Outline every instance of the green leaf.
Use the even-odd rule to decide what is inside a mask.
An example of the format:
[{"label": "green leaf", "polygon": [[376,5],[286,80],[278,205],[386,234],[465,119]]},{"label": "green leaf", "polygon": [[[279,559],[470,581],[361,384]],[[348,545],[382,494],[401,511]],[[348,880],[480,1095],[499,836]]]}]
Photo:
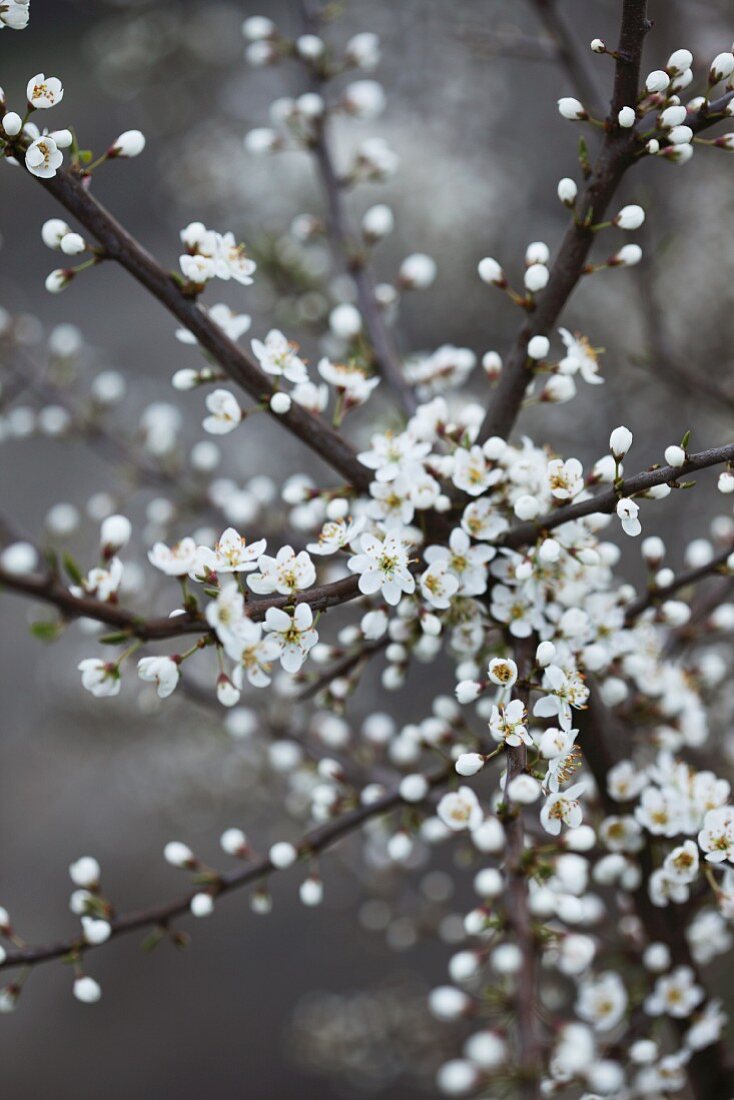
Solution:
[{"label": "green leaf", "polygon": [[69,577],[77,585],[82,584],[83,576],[77,564],[73,558],[68,552],[64,552],[62,556],[62,562],[65,570]]},{"label": "green leaf", "polygon": [[141,944],[141,950],[147,953],[152,952],[164,936],[164,930],[159,927],[152,930],[143,940]]},{"label": "green leaf", "polygon": [[31,624],[30,631],[33,636],[45,642],[55,642],[62,632],[64,626],[59,622],[54,620],[48,621],[41,620]]},{"label": "green leaf", "polygon": [[90,150],[78,150],[77,154],[78,158],[81,162],[85,164],[89,164],[93,159],[93,152]]},{"label": "green leaf", "polygon": [[118,631],[105,634],[97,639],[101,644],[108,645],[118,645],[127,643],[130,639],[130,634],[125,631]]},{"label": "green leaf", "polygon": [[687,449],[691,436],[691,430],[688,430],[684,435],[681,443],[681,447],[685,450]]}]

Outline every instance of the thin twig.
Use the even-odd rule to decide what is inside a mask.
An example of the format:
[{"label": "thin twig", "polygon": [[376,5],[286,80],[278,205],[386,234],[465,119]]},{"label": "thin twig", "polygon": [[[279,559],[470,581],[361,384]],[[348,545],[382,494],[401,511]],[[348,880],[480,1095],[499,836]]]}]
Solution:
[{"label": "thin twig", "polygon": [[[389,812],[404,803],[398,786],[374,801],[359,806],[336,819],[306,834],[296,846],[299,854],[304,859],[324,851],[344,836],[354,831],[371,819]],[[173,919],[188,912],[193,896],[206,888],[200,887],[166,903],[122,915],[111,920],[111,938],[148,927],[167,927]],[[102,945],[87,944],[78,936],[69,939],[41,945],[28,945],[8,951],[0,970],[21,965],[29,966],[78,952],[87,952]],[[213,886],[216,896],[227,894],[264,879],[277,871],[269,857],[263,857],[252,864],[217,877]],[[425,776],[431,790],[445,782],[453,771],[453,765],[446,765]],[[414,807],[418,803],[405,803]]]}]

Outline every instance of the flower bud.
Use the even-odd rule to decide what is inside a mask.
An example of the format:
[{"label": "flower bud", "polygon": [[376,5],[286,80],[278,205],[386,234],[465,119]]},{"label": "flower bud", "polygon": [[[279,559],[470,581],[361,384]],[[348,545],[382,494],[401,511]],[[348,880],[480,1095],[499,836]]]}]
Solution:
[{"label": "flower bud", "polygon": [[478,263],[478,272],[481,279],[488,284],[503,287],[507,285],[505,276],[501,267],[497,261],[490,257],[485,257]]},{"label": "flower bud", "polygon": [[619,426],[613,430],[610,436],[609,444],[611,453],[616,459],[620,459],[624,457],[630,449],[633,439],[632,432],[624,426]]},{"label": "flower bud", "polygon": [[645,213],[642,207],[638,205],[627,205],[620,210],[614,219],[614,224],[624,230],[634,230],[639,228],[643,223],[645,219]]},{"label": "flower bud", "polygon": [[574,205],[578,192],[578,188],[574,180],[568,177],[564,177],[559,182],[557,186],[557,192],[559,200],[565,205],[571,207]]},{"label": "flower bud", "polygon": [[565,97],[558,100],[558,110],[562,117],[568,120],[580,120],[587,119],[588,115],[580,101],[572,97]]},{"label": "flower bud", "polygon": [[123,132],[116,140],[108,151],[107,156],[111,158],[119,157],[128,158],[132,158],[137,156],[145,149],[146,140],[143,134],[140,130],[134,129]]},{"label": "flower bud", "polygon": [[683,466],[686,460],[686,455],[685,451],[682,447],[675,445],[671,445],[665,449],[664,456],[666,461],[669,465],[677,468]]},{"label": "flower bud", "polygon": [[17,136],[20,132],[22,128],[22,117],[15,112],[7,112],[2,119],[2,126],[7,136],[12,137]]}]

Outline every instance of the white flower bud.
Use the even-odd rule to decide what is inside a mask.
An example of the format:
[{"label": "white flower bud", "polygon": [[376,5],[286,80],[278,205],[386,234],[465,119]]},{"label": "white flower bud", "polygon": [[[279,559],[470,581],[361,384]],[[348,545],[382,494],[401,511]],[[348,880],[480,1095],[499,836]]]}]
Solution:
[{"label": "white flower bud", "polygon": [[38,563],[38,553],[32,544],[22,541],[18,541],[7,546],[0,553],[0,564],[5,571],[15,576],[21,576],[33,572]]},{"label": "white flower bud", "polygon": [[132,531],[132,525],[129,519],[123,515],[115,514],[107,517],[102,523],[100,531],[100,544],[103,550],[112,555],[128,544]]},{"label": "white flower bud", "polygon": [[97,919],[87,915],[82,915],[81,920],[85,941],[92,945],[99,945],[105,942],[110,936],[112,932],[112,928],[108,921],[101,919]]},{"label": "white flower bud", "polygon": [[647,75],[645,82],[645,86],[648,93],[652,94],[664,91],[669,86],[670,78],[668,74],[663,70],[654,70]]},{"label": "white flower bud", "polygon": [[580,120],[588,118],[588,115],[580,101],[571,97],[565,97],[558,100],[558,110],[562,117],[568,120]]},{"label": "white flower bud", "polygon": [[394,216],[390,207],[384,204],[376,204],[367,210],[362,219],[362,230],[365,237],[369,240],[374,241],[381,240],[392,232],[394,227]]},{"label": "white flower bud", "polygon": [[522,494],[516,501],[514,505],[514,511],[516,516],[522,521],[530,521],[536,518],[540,514],[541,508],[540,502],[534,497],[528,494]]},{"label": "white flower bud", "polygon": [[600,38],[596,38],[591,41],[590,45],[590,49],[594,52],[598,54],[602,54],[606,52],[606,47],[604,42]]},{"label": "white flower bud", "polygon": [[467,704],[475,701],[481,693],[481,685],[473,680],[467,679],[461,681],[456,685],[455,692],[456,697],[459,703],[463,704]]},{"label": "white flower bud", "polygon": [[5,132],[10,138],[18,135],[22,128],[22,117],[15,112],[7,112],[2,119],[2,126]]},{"label": "white flower bud", "polygon": [[423,775],[417,774],[413,774],[404,777],[401,781],[399,787],[399,792],[402,799],[407,802],[413,803],[422,801],[426,796],[430,788],[427,780]]},{"label": "white flower bud", "polygon": [[283,392],[276,392],[270,399],[270,410],[277,415],[282,415],[286,413],[290,410],[292,404],[292,400],[290,396]]},{"label": "white flower bud", "polygon": [[678,105],[671,105],[663,110],[658,117],[658,122],[661,128],[668,129],[680,125],[685,122],[687,115],[687,110],[684,106]]},{"label": "white flower bud", "polygon": [[672,144],[682,146],[689,145],[693,138],[693,132],[692,128],[686,125],[679,125],[671,128],[668,132],[668,138]]},{"label": "white flower bud", "polygon": [[501,287],[506,286],[506,280],[502,268],[496,260],[490,257],[485,257],[478,263],[478,272],[480,277],[485,283]]},{"label": "white flower bud", "polygon": [[189,847],[181,842],[176,841],[172,841],[167,843],[164,849],[164,858],[167,863],[174,867],[183,868],[196,863],[195,856]]},{"label": "white flower bud", "polygon": [[621,128],[630,128],[635,125],[636,117],[636,113],[634,108],[629,106],[624,106],[618,113],[618,122]]},{"label": "white flower bud", "polygon": [[455,769],[458,774],[465,777],[473,776],[479,772],[484,766],[485,761],[483,756],[475,752],[461,754],[455,764]]},{"label": "white flower bud", "polygon": [[81,857],[69,866],[69,874],[72,881],[75,885],[86,888],[96,886],[99,881],[101,873],[99,863],[92,857]]},{"label": "white flower bud", "polygon": [[526,250],[525,257],[525,262],[527,266],[535,264],[539,264],[543,265],[547,264],[550,257],[550,250],[545,242],[537,241],[531,243]]},{"label": "white flower bud", "polygon": [[302,882],[299,888],[299,894],[301,902],[308,907],[314,907],[320,905],[323,900],[324,893],[323,884],[319,879],[313,877],[309,877]]},{"label": "white flower bud", "polygon": [[626,244],[612,258],[612,263],[621,266],[633,266],[639,263],[642,258],[642,250],[640,246],[636,244]]},{"label": "white flower bud", "polygon": [[98,1002],[101,997],[101,986],[92,978],[88,976],[82,976],[75,979],[73,987],[73,992],[76,999],[83,1003],[90,1004]]},{"label": "white flower bud", "polygon": [[718,489],[721,493],[726,494],[734,493],[734,474],[730,471],[724,471],[719,476],[717,484]]},{"label": "white flower bud", "polygon": [[619,426],[611,432],[609,443],[611,453],[616,459],[620,459],[626,455],[630,448],[633,440],[632,432],[624,426]]},{"label": "white flower bud", "polygon": [[538,646],[536,650],[535,659],[538,665],[543,668],[552,663],[555,657],[556,651],[554,644],[549,641],[543,641]]},{"label": "white flower bud", "polygon": [[470,999],[466,994],[452,986],[442,986],[434,989],[430,992],[428,1000],[430,1011],[437,1019],[447,1021],[455,1020],[462,1016],[468,1009],[471,1003]]},{"label": "white flower bud", "polygon": [[83,238],[79,233],[71,232],[63,236],[61,241],[60,248],[63,253],[67,255],[77,255],[85,251],[86,245]]},{"label": "white flower bud", "polygon": [[108,156],[113,157],[133,158],[139,155],[145,148],[146,140],[141,130],[133,129],[124,132],[117,138],[108,151]]},{"label": "white flower bud", "polygon": [[639,228],[643,223],[645,219],[645,213],[642,207],[638,205],[627,205],[620,210],[614,219],[614,224],[624,230],[634,230]]},{"label": "white flower bud", "polygon": [[356,307],[348,303],[342,303],[334,308],[329,315],[329,325],[333,334],[342,339],[349,340],[358,335],[362,328],[362,318]]},{"label": "white flower bud", "polygon": [[247,842],[245,834],[240,828],[232,827],[225,830],[220,837],[220,845],[225,852],[230,855],[240,855],[244,853],[247,847]]},{"label": "white flower bud", "polygon": [[564,177],[559,182],[557,186],[557,194],[560,201],[565,205],[570,207],[574,205],[578,192],[578,187],[574,180],[568,177]]},{"label": "white flower bud", "polygon": [[298,857],[298,852],[294,845],[288,842],[278,842],[271,846],[269,853],[269,857],[271,862],[275,868],[280,870],[288,868],[295,863]]},{"label": "white flower bud", "polygon": [[199,892],[192,897],[190,904],[190,910],[193,916],[200,918],[206,917],[212,913],[214,909],[214,901],[211,895],[205,892]]},{"label": "white flower bud", "polygon": [[549,280],[550,274],[548,268],[542,263],[533,263],[525,270],[524,281],[526,289],[532,293],[535,293],[545,288]]},{"label": "white flower bud", "polygon": [[266,39],[272,37],[276,34],[276,26],[269,18],[262,16],[251,16],[242,22],[242,32],[245,38],[249,41],[256,41]]},{"label": "white flower bud", "polygon": [[548,338],[542,335],[535,335],[529,340],[527,348],[527,353],[530,358],[537,361],[545,358],[548,354],[550,347],[550,342]]},{"label": "white flower bud", "polygon": [[669,465],[677,468],[683,466],[686,460],[686,455],[685,451],[682,447],[675,445],[671,445],[665,449],[664,456],[666,461]]},{"label": "white flower bud", "polygon": [[414,253],[405,258],[400,266],[399,277],[402,283],[408,287],[418,289],[424,289],[428,287],[434,282],[436,275],[436,264],[432,257],[422,253]]},{"label": "white flower bud", "polygon": [[716,56],[711,65],[709,73],[709,84],[712,85],[716,84],[730,76],[734,70],[734,55],[730,52],[723,52]]},{"label": "white flower bud", "polygon": [[676,74],[683,72],[691,67],[693,60],[693,55],[688,49],[678,49],[671,54],[667,63],[666,68],[669,73]]},{"label": "white flower bud", "polygon": [[540,784],[532,776],[525,774],[521,774],[516,776],[512,779],[507,787],[507,796],[511,802],[515,802],[521,804],[531,804],[539,798],[541,791]]}]

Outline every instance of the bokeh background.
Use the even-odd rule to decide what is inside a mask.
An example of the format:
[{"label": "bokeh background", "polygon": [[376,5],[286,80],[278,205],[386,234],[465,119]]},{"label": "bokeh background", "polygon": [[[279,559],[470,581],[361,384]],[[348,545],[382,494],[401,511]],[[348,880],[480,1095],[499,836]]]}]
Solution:
[{"label": "bokeh background", "polygon": [[[227,898],[211,921],[196,922],[191,949],[179,953],[166,944],[145,956],[130,937],[115,942],[89,960],[105,996],[93,1010],[72,1000],[69,970],[55,963],[32,974],[16,1013],[0,1021],[1,1094],[8,1099],[217,1096],[410,1098],[431,1093],[430,1078],[448,1037],[425,1016],[424,993],[444,978],[447,949],[421,930],[430,911],[449,939],[455,900],[441,871],[420,865],[396,896],[388,874],[364,884],[347,847],[326,860],[327,903],[315,913],[300,906],[288,875],[274,886],[275,907],[267,919],[251,915],[245,897]],[[344,123],[337,133],[340,158],[370,133],[384,135],[401,154],[401,169],[388,185],[362,188],[352,199],[355,215],[379,200],[394,206],[398,228],[376,256],[379,276],[389,280],[408,251],[430,252],[440,272],[433,287],[401,304],[398,335],[403,351],[429,350],[445,343],[504,353],[518,320],[505,299],[474,277],[478,259],[493,254],[517,277],[527,242],[560,240],[566,213],[555,197],[560,176],[577,176],[577,128],[557,119],[556,98],[575,93],[530,2],[491,0],[368,0],[345,5],[332,33],[337,42],[364,28],[381,34],[384,60],[377,74],[389,94],[388,112],[375,124]],[[182,889],[181,876],[161,863],[160,850],[174,836],[216,860],[216,838],[226,825],[241,824],[261,848],[274,839],[279,787],[263,783],[263,750],[227,734],[211,711],[100,701],[79,695],[75,662],[93,650],[77,627],[55,648],[29,636],[29,608],[9,595],[1,599],[0,896],[25,939],[37,942],[72,932],[67,865],[82,853],[101,859],[106,889],[122,909],[146,904]],[[94,191],[153,253],[174,267],[180,228],[194,218],[235,234],[269,256],[294,214],[323,210],[314,171],[303,154],[253,160],[242,150],[243,133],[266,122],[270,101],[303,88],[296,66],[253,71],[244,64],[240,25],[245,15],[266,14],[287,33],[299,25],[288,3],[217,0],[33,0],[30,29],[0,35],[0,81],[13,105],[35,72],[60,75],[66,92],[53,124],[74,124],[84,146],[100,151],[122,130],[139,126],[149,138],[143,158],[102,168]],[[724,151],[700,149],[687,167],[647,164],[626,179],[618,202],[640,201],[648,212],[641,269],[587,279],[564,319],[605,349],[603,392],[584,387],[571,405],[526,413],[521,426],[587,462],[604,452],[610,427],[624,422],[635,432],[635,467],[641,468],[694,426],[693,445],[713,445],[731,437],[734,253],[731,246],[734,163]],[[53,298],[42,287],[55,258],[40,242],[41,222],[58,213],[40,187],[3,165],[0,182],[0,305],[27,318],[30,350],[41,352],[53,326],[70,321],[84,333],[86,370],[117,367],[129,381],[120,421],[133,424],[147,402],[174,399],[181,407],[186,442],[201,438],[199,397],[171,395],[170,375],[196,358],[173,339],[173,323],[124,273],[106,265]],[[82,444],[31,438],[0,446],[0,507],[39,540],[49,508],[60,500],[78,505],[115,485],[120,473]],[[678,45],[692,48],[704,73],[710,58],[731,45],[734,28],[726,1],[657,0],[646,68],[658,68]],[[241,481],[263,471],[281,478],[304,463],[300,448],[285,434],[256,423],[226,449],[226,472]],[[298,330],[291,291],[279,297],[264,280],[221,296],[253,317],[252,334],[262,336],[274,318],[316,352],[314,328]],[[702,534],[720,507],[710,479],[675,515],[672,501],[656,507],[656,517],[678,566],[686,539]],[[596,36],[615,42],[618,0],[560,0],[559,6],[583,44]],[[588,69],[606,99],[612,63],[588,54]],[[426,713],[419,679],[400,704],[406,719]],[[369,679],[355,700],[354,723],[372,704]],[[618,233],[599,243],[600,259],[624,241]],[[367,886],[385,898],[381,906],[364,905]],[[637,558],[627,546],[629,576],[640,579]],[[479,370],[474,384],[480,401],[487,388]]]}]

